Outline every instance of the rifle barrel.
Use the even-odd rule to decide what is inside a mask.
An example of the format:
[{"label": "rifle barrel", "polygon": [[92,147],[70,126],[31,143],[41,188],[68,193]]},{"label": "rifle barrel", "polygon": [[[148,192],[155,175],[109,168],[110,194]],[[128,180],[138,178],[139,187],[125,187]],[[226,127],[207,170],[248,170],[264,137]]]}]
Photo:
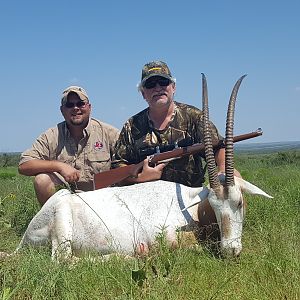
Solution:
[{"label": "rifle barrel", "polygon": [[[150,156],[149,163],[150,166],[154,166],[160,162],[165,161],[177,159],[188,155],[192,155],[204,151],[205,147],[203,143],[199,143],[184,147],[177,148],[173,150],[161,153],[154,154]],[[233,143],[253,138],[262,135],[262,131],[260,127],[256,131],[236,136],[233,137]],[[224,142],[223,139],[222,141],[214,142],[213,144],[213,148],[217,148],[221,146]]]}]

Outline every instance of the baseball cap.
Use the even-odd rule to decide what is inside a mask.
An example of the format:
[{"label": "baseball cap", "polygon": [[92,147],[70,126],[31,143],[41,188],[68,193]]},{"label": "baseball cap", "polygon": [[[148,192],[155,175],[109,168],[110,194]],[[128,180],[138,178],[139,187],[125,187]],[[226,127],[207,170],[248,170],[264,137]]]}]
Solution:
[{"label": "baseball cap", "polygon": [[81,100],[85,100],[89,101],[89,99],[87,93],[82,87],[76,86],[70,86],[64,90],[62,94],[61,105],[64,105],[67,101],[68,96],[70,92],[73,92],[77,94]]},{"label": "baseball cap", "polygon": [[162,61],[152,61],[146,64],[145,64],[142,70],[142,73],[140,87],[143,86],[144,82],[151,77],[156,76],[160,76],[168,79],[172,81],[173,82],[175,82],[175,78],[172,77],[170,70],[166,63]]}]

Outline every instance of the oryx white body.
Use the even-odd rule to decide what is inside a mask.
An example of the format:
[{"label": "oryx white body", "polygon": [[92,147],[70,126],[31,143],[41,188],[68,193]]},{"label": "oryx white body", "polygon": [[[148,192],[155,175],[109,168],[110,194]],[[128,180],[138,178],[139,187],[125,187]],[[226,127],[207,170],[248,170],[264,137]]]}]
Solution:
[{"label": "oryx white body", "polygon": [[[236,214],[237,209],[232,210],[225,201],[224,206],[220,205],[221,201],[217,200],[218,206],[214,205],[215,197],[207,187],[201,188],[192,188],[176,183],[164,181],[155,181],[128,186],[108,188],[76,194],[72,194],[67,190],[60,190],[51,197],[32,220],[27,229],[17,250],[26,244],[39,245],[52,242],[52,257],[60,256],[67,257],[79,250],[89,249],[97,251],[102,254],[119,253],[133,255],[140,244],[151,246],[160,232],[165,231],[167,239],[170,243],[177,242],[176,232],[186,225],[191,225],[191,230],[197,230],[194,224],[199,220],[200,213],[198,203],[202,201],[212,201],[212,206],[219,221],[226,215],[231,221],[231,234],[223,243],[223,247],[236,247],[240,252],[243,215],[243,207],[239,209],[240,213]],[[258,188],[241,179],[237,180],[243,184],[248,184],[248,192],[270,197]],[[190,206],[187,210],[183,209]]]},{"label": "oryx white body", "polygon": [[132,255],[140,243],[150,245],[155,241],[155,237],[165,228],[169,242],[176,241],[176,230],[190,221],[192,215],[195,219],[198,211],[194,206],[184,213],[180,210],[196,201],[199,201],[199,194],[202,188],[191,188],[171,182],[161,181],[156,181],[123,187],[108,188],[76,194],[72,194],[67,190],[63,189],[54,194],[46,203],[32,220],[29,225],[20,244],[19,248],[26,244],[43,244],[51,240],[52,246],[52,255],[56,256],[56,251],[61,248],[67,255],[71,254],[71,250],[78,250],[89,249],[98,251],[103,254],[117,252]]}]

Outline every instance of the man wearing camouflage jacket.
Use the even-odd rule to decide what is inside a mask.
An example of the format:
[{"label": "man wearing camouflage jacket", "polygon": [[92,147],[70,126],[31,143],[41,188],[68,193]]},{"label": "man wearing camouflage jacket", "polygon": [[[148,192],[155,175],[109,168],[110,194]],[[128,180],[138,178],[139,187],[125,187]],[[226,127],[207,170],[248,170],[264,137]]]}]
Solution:
[{"label": "man wearing camouflage jacket", "polygon": [[[202,111],[192,106],[174,101],[174,95],[176,90],[175,79],[171,74],[170,70],[166,63],[159,61],[153,61],[143,65],[141,81],[139,85],[139,90],[148,104],[148,108],[145,109],[127,120],[122,129],[115,148],[114,161],[112,165],[114,168],[129,164],[135,164],[144,160],[143,171],[139,173],[137,178],[128,178],[122,184],[127,184],[161,179],[163,180],[181,183],[188,186],[195,187],[202,186],[204,179],[203,157],[199,154],[192,155],[176,160],[170,162],[166,164],[162,163],[154,167],[149,167],[147,156],[159,151],[161,152],[171,150],[177,146],[187,146],[196,143],[203,143],[203,132]],[[215,150],[215,157],[219,172],[224,172],[225,164],[225,152],[223,148]],[[219,134],[217,129],[213,123],[211,123],[212,138],[214,142],[223,138]]]}]

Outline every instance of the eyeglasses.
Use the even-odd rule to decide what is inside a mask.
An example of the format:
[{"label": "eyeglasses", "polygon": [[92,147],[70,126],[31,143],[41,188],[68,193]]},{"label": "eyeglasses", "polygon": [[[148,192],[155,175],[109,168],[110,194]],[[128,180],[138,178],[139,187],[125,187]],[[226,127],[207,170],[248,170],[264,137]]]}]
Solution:
[{"label": "eyeglasses", "polygon": [[170,85],[171,82],[172,81],[166,78],[159,78],[161,79],[151,80],[146,80],[143,86],[147,89],[151,89],[155,87],[156,87],[157,83],[160,87],[165,87],[169,85]]},{"label": "eyeglasses", "polygon": [[68,108],[72,108],[76,106],[78,108],[84,108],[86,106],[87,102],[81,100],[75,103],[71,102],[66,102],[64,106]]}]

